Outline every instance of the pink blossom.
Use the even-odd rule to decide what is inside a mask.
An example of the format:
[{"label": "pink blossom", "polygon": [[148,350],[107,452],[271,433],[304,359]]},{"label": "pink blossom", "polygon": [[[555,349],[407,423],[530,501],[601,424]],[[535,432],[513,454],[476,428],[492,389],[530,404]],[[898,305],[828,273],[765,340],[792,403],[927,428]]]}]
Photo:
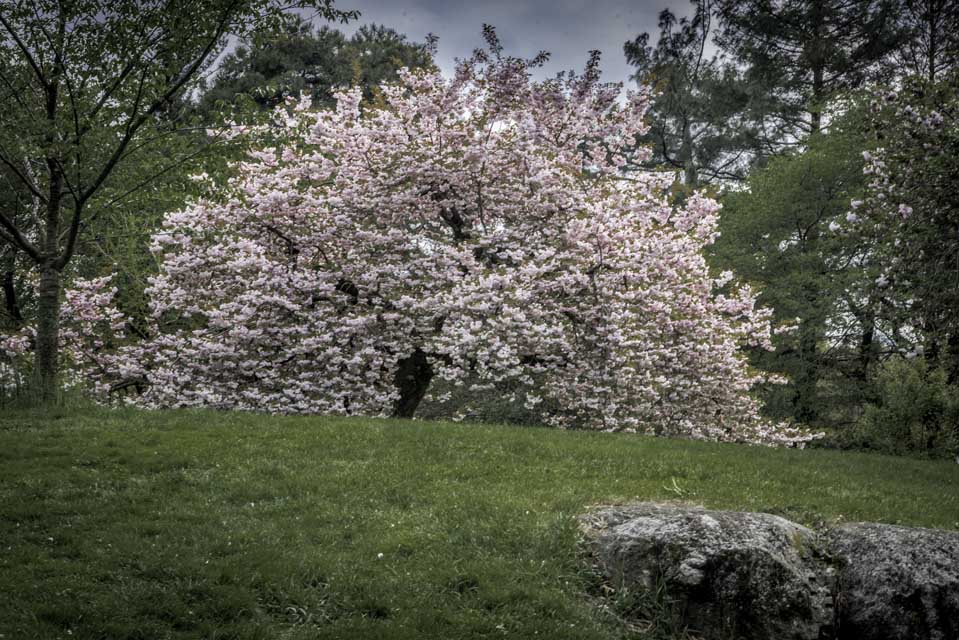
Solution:
[{"label": "pink blossom", "polygon": [[[620,168],[634,151],[619,145],[645,132],[649,92],[633,92],[624,105],[616,100],[620,90],[574,74],[542,83],[531,82],[528,62],[478,55],[460,64],[453,80],[427,71],[401,71],[399,83],[383,87],[381,104],[366,108],[359,88],[339,93],[335,110],[280,107],[268,137],[274,140],[238,165],[227,190],[168,215],[150,245],[160,264],[146,291],[152,315],[149,340],[92,351],[78,341],[79,365],[105,391],[122,378],[142,377],[145,391],[129,400],[149,408],[202,406],[281,413],[387,415],[400,395],[394,380],[401,361],[423,353],[436,375],[457,386],[475,382],[486,394],[509,388],[503,399],[551,407],[546,419],[555,426],[621,430],[704,439],[775,443],[806,440],[809,434],[761,419],[750,388],[771,378],[749,368],[741,346],[770,347],[770,310],[755,307],[755,292],[725,274],[712,278],[703,251],[715,239],[719,204],[699,193],[679,207],[667,199],[671,176],[659,174],[621,175]],[[106,281],[88,281],[68,297],[69,313],[93,333],[117,331],[121,321],[110,305]]]}]

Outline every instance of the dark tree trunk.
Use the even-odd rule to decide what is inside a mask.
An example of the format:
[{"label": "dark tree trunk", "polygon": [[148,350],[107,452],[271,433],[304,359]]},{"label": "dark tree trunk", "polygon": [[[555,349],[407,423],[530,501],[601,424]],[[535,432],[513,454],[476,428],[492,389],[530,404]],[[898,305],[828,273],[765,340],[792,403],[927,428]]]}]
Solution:
[{"label": "dark tree trunk", "polygon": [[822,66],[817,66],[813,72],[813,89],[812,104],[810,110],[810,133],[813,135],[820,133],[822,129],[822,114],[825,88],[824,85],[824,70]]},{"label": "dark tree trunk", "polygon": [[953,385],[959,382],[959,333],[955,333],[950,334],[947,340],[947,354],[948,356],[946,365],[947,379],[948,384]]},{"label": "dark tree trunk", "polygon": [[814,135],[820,133],[822,126],[822,114],[825,90],[825,80],[824,76],[826,63],[825,43],[823,37],[824,9],[820,1],[814,0],[810,17],[814,32],[814,37],[809,46],[808,57],[811,63],[813,73],[812,86],[812,103],[810,107],[810,133]]},{"label": "dark tree trunk", "polygon": [[24,323],[24,319],[20,307],[15,285],[15,257],[11,256],[7,267],[4,271],[2,279],[2,287],[4,298],[4,307],[9,317],[14,328],[20,328]]},{"label": "dark tree trunk", "polygon": [[434,373],[426,355],[422,350],[417,349],[408,357],[400,360],[395,376],[395,385],[400,395],[394,405],[393,416],[399,418],[412,418],[417,408],[427,391]]},{"label": "dark tree trunk", "polygon": [[60,315],[61,279],[61,271],[50,265],[42,265],[37,298],[37,325],[35,361],[35,380],[38,399],[45,404],[55,400],[58,392]]},{"label": "dark tree trunk", "polygon": [[818,418],[817,393],[817,386],[819,378],[819,367],[817,343],[818,331],[812,320],[804,319],[800,324],[799,348],[800,366],[794,380],[795,395],[793,399],[794,409],[794,416],[797,421],[808,424],[814,424]]},{"label": "dark tree trunk", "polygon": [[939,366],[940,362],[940,344],[937,328],[927,317],[921,322],[923,355],[927,368],[931,370]]},{"label": "dark tree trunk", "polygon": [[34,380],[37,399],[42,405],[56,401],[59,389],[59,346],[62,269],[60,262],[59,241],[61,217],[61,202],[64,179],[56,159],[48,158],[47,162],[50,181],[48,201],[46,205],[46,215],[43,246],[38,265],[40,276],[37,292],[37,312]]},{"label": "dark tree trunk", "polygon": [[874,342],[875,328],[875,314],[869,311],[863,313],[860,318],[861,326],[861,331],[859,349],[859,360],[856,373],[856,377],[862,382],[866,382],[875,354]]}]

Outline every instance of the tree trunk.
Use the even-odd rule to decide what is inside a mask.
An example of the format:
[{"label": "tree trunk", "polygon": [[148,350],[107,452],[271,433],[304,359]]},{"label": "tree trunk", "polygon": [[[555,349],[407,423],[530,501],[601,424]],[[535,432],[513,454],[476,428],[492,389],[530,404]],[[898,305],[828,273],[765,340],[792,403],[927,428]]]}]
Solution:
[{"label": "tree trunk", "polygon": [[59,388],[59,352],[61,277],[60,271],[50,264],[43,264],[40,269],[40,279],[37,291],[37,326],[34,375],[37,398],[42,404],[47,404],[57,399]]},{"label": "tree trunk", "polygon": [[799,347],[800,367],[794,381],[795,395],[793,399],[794,409],[794,416],[797,421],[807,424],[814,424],[818,417],[817,397],[817,387],[819,376],[819,366],[817,348],[818,329],[810,319],[803,319],[800,324]]},{"label": "tree trunk", "polygon": [[400,395],[394,405],[393,417],[402,418],[412,418],[417,408],[427,391],[434,373],[426,355],[422,350],[417,349],[408,357],[400,360],[394,380]]},{"label": "tree trunk", "polygon": [[680,161],[682,162],[684,174],[683,176],[686,186],[694,189],[698,188],[699,179],[697,167],[695,165],[695,161],[692,136],[690,130],[690,124],[684,121],[682,137],[682,145],[680,151]]},{"label": "tree trunk", "polygon": [[[60,238],[64,176],[61,169],[63,162],[54,155],[49,155],[46,160],[49,182],[41,249],[39,256],[35,258],[40,275],[37,289],[36,334],[33,383],[35,399],[40,405],[50,405],[59,398],[59,375],[60,355],[59,351],[60,311],[63,266],[60,262],[59,242]],[[48,117],[52,122],[56,111],[57,97],[57,85],[52,85],[47,91]],[[55,141],[52,124],[47,141],[52,150]]]},{"label": "tree trunk", "polygon": [[946,366],[947,382],[950,386],[959,383],[959,333],[954,332],[949,335],[946,344],[947,358]]},{"label": "tree trunk", "polygon": [[2,285],[4,300],[4,308],[10,319],[11,326],[15,329],[19,329],[24,323],[24,319],[20,308],[15,285],[16,252],[11,251],[5,264],[2,279]]},{"label": "tree trunk", "polygon": [[822,126],[822,113],[825,89],[824,76],[826,61],[825,45],[823,35],[824,10],[821,2],[817,0],[812,3],[811,21],[814,29],[814,38],[810,46],[812,50],[809,56],[813,72],[812,91],[812,103],[810,107],[810,133],[814,135],[820,133]]},{"label": "tree trunk", "polygon": [[923,355],[927,368],[931,370],[939,366],[940,362],[940,344],[937,328],[927,317],[920,324],[922,331],[921,335],[923,351]]},{"label": "tree trunk", "polygon": [[856,377],[864,383],[867,381],[870,368],[874,359],[875,353],[874,343],[875,327],[875,314],[870,310],[866,310],[859,319],[861,326],[860,342],[859,347],[859,359],[856,373]]},{"label": "tree trunk", "polygon": [[810,132],[814,135],[820,133],[822,126],[822,109],[821,104],[822,84],[822,73],[821,69],[817,69],[815,73],[815,85],[812,109],[810,115]]},{"label": "tree trunk", "polygon": [[934,84],[936,80],[936,67],[938,55],[938,44],[936,22],[941,18],[940,11],[941,7],[932,1],[927,6],[928,45],[927,50],[928,76],[930,84]]}]

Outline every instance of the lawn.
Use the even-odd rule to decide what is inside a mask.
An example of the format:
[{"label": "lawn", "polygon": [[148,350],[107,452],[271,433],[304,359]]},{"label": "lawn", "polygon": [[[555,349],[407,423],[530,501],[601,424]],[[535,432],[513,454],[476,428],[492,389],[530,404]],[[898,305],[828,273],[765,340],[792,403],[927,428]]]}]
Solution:
[{"label": "lawn", "polygon": [[959,464],[821,450],[802,451],[662,440],[632,436],[484,425],[311,417],[270,417],[238,413],[63,410],[56,414],[0,410],[0,638],[30,638],[621,638],[627,631],[586,596],[596,586],[578,549],[574,516],[592,504],[635,499],[686,500],[712,507],[774,512],[807,524],[862,520],[959,529]]}]

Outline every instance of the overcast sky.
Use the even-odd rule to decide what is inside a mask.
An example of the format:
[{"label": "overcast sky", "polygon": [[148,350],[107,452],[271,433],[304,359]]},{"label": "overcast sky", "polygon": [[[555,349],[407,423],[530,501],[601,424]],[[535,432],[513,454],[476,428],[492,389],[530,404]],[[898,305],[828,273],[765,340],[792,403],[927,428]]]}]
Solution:
[{"label": "overcast sky", "polygon": [[583,69],[590,49],[602,50],[603,81],[628,81],[631,72],[623,53],[623,43],[648,30],[654,38],[659,34],[656,26],[658,13],[669,6],[677,15],[689,15],[691,6],[688,0],[425,0],[337,0],[336,8],[360,10],[362,16],[356,23],[337,27],[349,35],[360,25],[373,22],[391,27],[417,41],[422,41],[429,32],[440,37],[437,62],[444,72],[451,72],[455,58],[466,57],[483,43],[481,32],[484,22],[495,26],[508,55],[531,57],[541,50],[549,51],[552,57],[541,74],[549,77],[560,71]]}]

